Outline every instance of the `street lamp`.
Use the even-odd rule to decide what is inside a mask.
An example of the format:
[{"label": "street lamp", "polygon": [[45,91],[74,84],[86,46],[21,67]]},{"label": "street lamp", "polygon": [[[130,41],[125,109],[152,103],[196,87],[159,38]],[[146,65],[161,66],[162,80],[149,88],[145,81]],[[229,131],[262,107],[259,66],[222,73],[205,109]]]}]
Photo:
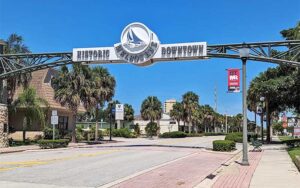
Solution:
[{"label": "street lamp", "polygon": [[261,140],[263,144],[263,120],[264,114],[263,109],[264,105],[265,97],[260,97],[260,102],[262,103],[261,108]]},{"label": "street lamp", "polygon": [[109,101],[108,105],[111,105],[112,107],[110,111],[110,129],[109,134],[110,136],[109,141],[112,141],[112,113],[116,111],[115,110],[113,106],[113,101]]},{"label": "street lamp", "polygon": [[247,146],[248,148],[247,137],[247,104],[246,82],[246,63],[249,56],[249,53],[250,49],[248,48],[246,48],[245,44],[243,44],[243,48],[239,49],[239,54],[242,61],[242,89],[243,113],[243,154],[242,165],[249,165],[248,156],[248,151]]}]

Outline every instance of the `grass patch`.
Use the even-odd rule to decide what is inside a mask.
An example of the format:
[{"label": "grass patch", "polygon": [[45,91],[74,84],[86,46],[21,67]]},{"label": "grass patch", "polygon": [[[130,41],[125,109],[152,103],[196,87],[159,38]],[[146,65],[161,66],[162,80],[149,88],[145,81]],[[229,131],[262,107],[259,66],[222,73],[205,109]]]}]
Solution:
[{"label": "grass patch", "polygon": [[290,148],[288,149],[288,153],[294,162],[295,162],[295,159],[296,155],[300,156],[300,147],[296,147],[294,148]]},{"label": "grass patch", "polygon": [[294,138],[291,136],[278,136],[278,138],[282,141],[290,140]]}]

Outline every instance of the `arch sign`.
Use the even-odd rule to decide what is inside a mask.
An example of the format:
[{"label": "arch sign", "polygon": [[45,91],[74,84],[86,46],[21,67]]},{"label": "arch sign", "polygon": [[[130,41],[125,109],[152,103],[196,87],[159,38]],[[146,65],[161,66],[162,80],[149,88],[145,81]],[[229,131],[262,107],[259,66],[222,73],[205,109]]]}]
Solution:
[{"label": "arch sign", "polygon": [[181,60],[202,59],[207,58],[207,43],[205,42],[178,43],[174,44],[161,44],[158,38],[155,33],[151,31],[148,27],[141,23],[136,22],[130,24],[123,29],[121,36],[120,43],[115,44],[114,47],[106,47],[84,48],[73,48],[73,56],[72,58],[73,62],[80,62],[95,63],[99,62],[104,63],[130,63],[135,65],[144,66],[149,65],[156,61]]}]

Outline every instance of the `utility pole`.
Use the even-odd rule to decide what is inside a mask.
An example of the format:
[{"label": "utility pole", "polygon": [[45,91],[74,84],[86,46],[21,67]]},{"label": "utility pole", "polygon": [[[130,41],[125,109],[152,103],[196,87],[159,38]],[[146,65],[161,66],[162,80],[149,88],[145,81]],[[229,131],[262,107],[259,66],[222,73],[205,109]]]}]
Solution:
[{"label": "utility pole", "polygon": [[215,108],[215,112],[217,112],[217,84],[215,84],[214,94]]}]

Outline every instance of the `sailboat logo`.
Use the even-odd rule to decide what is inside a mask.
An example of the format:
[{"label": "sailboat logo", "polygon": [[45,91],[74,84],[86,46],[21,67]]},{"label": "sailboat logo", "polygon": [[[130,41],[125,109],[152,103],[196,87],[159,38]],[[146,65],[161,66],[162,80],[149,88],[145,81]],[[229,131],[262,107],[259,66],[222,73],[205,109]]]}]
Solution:
[{"label": "sailboat logo", "polygon": [[121,42],[123,47],[127,52],[136,54],[139,53],[143,52],[149,45],[152,39],[152,35],[150,31],[147,27],[142,24],[138,23],[134,23],[129,25],[123,30],[121,37]]},{"label": "sailboat logo", "polygon": [[127,45],[131,47],[131,48],[138,47],[143,47],[147,45],[141,38],[139,38],[132,28],[129,28],[128,32],[127,33]]}]

